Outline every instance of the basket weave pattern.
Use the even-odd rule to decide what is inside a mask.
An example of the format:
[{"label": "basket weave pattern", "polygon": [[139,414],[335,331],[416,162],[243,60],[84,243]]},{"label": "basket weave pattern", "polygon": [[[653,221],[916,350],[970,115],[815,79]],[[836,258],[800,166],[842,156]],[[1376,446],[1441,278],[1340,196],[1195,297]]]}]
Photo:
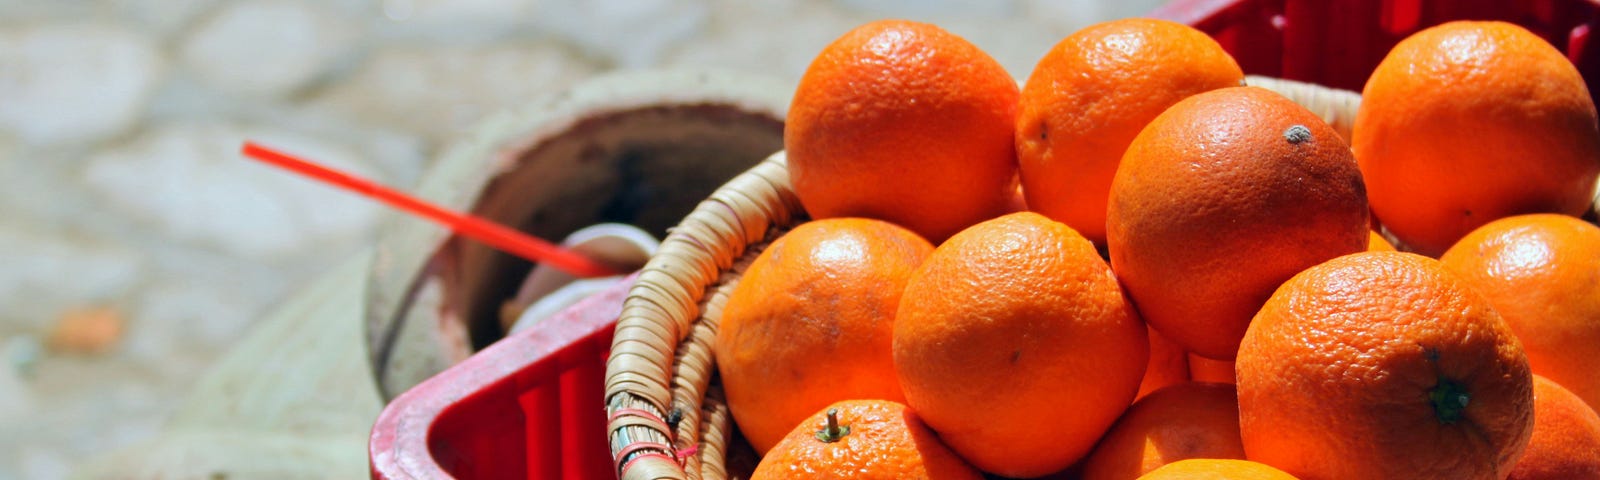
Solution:
[{"label": "basket weave pattern", "polygon": [[732,428],[720,391],[707,392],[715,369],[711,348],[722,306],[746,263],[754,258],[746,250],[756,251],[785,228],[803,219],[803,211],[792,191],[783,155],[778,153],[721,187],[670,232],[655,257],[644,267],[623,306],[607,367],[606,393],[610,447],[623,478],[727,478],[723,460]]},{"label": "basket weave pattern", "polygon": [[[610,448],[623,480],[727,478],[726,457],[734,427],[719,390],[710,384],[716,368],[711,349],[721,311],[744,266],[776,235],[807,219],[791,188],[784,154],[780,152],[720,188],[670,233],[656,256],[646,265],[624,304],[607,367],[606,392]],[[1276,91],[1325,119],[1344,139],[1349,139],[1360,95],[1305,83],[1251,76],[1246,83]]]}]

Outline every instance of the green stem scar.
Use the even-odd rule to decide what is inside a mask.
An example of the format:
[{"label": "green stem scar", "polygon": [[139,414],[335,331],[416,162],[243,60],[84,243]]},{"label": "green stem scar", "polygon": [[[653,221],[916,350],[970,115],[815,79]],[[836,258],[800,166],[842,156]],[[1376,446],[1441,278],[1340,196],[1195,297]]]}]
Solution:
[{"label": "green stem scar", "polygon": [[1464,417],[1470,398],[1465,386],[1451,379],[1440,377],[1436,386],[1431,389],[1428,394],[1430,402],[1440,423],[1446,425],[1452,424],[1460,420]]},{"label": "green stem scar", "polygon": [[826,413],[826,426],[815,433],[815,437],[820,441],[827,443],[837,442],[850,433],[850,427],[847,425],[839,425],[837,417],[837,408],[830,408]]}]

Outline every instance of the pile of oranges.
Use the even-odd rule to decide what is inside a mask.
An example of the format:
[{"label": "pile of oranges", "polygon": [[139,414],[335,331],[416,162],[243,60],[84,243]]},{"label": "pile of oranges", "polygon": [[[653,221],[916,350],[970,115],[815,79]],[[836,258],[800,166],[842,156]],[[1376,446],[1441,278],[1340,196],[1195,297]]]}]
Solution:
[{"label": "pile of oranges", "polygon": [[1424,30],[1398,44],[1369,78],[1350,139],[1286,97],[1245,84],[1237,63],[1207,35],[1174,22],[1134,19],[1097,24],[1067,37],[1046,54],[1021,88],[997,62],[963,39],[932,25],[903,21],[870,22],[844,35],[819,53],[797,88],[784,136],[794,190],[812,219],[778,238],[748,266],[723,311],[713,352],[730,409],[742,435],[763,457],[753,478],[1070,478],[1103,479],[1600,478],[1600,228],[1583,220],[1600,177],[1600,127],[1584,81],[1567,59],[1542,39],[1512,24],[1458,21]]}]

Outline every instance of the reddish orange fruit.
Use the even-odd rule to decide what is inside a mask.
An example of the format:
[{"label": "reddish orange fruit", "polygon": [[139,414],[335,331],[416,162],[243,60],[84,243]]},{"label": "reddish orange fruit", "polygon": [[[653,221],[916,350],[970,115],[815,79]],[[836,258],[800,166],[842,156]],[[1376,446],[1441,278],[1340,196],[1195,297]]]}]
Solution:
[{"label": "reddish orange fruit", "polygon": [[1436,257],[1469,231],[1497,218],[1523,213],[1550,212],[1578,216],[1589,207],[1600,168],[1600,122],[1583,78],[1571,62],[1544,39],[1511,23],[1458,21],[1443,24],[1416,33],[1398,43],[1369,77],[1353,128],[1352,145],[1366,180],[1374,214],[1398,239],[1420,253]]},{"label": "reddish orange fruit", "polygon": [[1396,251],[1396,249],[1390,242],[1377,232],[1374,231],[1370,233],[1367,251]]},{"label": "reddish orange fruit", "polygon": [[879,220],[844,218],[806,222],[776,240],[749,265],[724,308],[713,349],[730,410],[742,433],[759,452],[766,452],[802,420],[832,402],[849,399],[904,400],[894,369],[891,351],[893,323],[905,283],[933,249],[928,242],[910,231]]},{"label": "reddish orange fruit", "polygon": [[1247,457],[1306,479],[1404,478],[1494,479],[1506,476],[1527,444],[1533,426],[1532,381],[1526,357],[1513,334],[1488,302],[1431,258],[1400,252],[1365,252],[1340,257],[1308,269],[1283,284],[1261,309],[1244,337],[1236,364],[1242,436]]},{"label": "reddish orange fruit", "polygon": [[1133,400],[1148,360],[1148,345],[1143,324],[1092,244],[1065,225],[1032,212],[1020,212],[986,221],[961,232],[939,246],[908,282],[894,326],[894,362],[908,402],[954,451],[983,471],[1011,477],[1034,477],[1061,470],[1081,458]]},{"label": "reddish orange fruit", "polygon": [[1111,264],[1147,322],[1189,351],[1214,359],[1232,359],[1251,317],[1279,284],[1301,270],[1334,257],[1364,250],[1368,241],[1368,212],[1359,169],[1342,139],[1317,116],[1282,96],[1256,87],[1234,87],[1202,93],[1179,102],[1152,121],[1131,144],[1112,185],[1107,222]]},{"label": "reddish orange fruit", "polygon": [[1444,265],[1485,296],[1506,321],[1523,345],[1534,372],[1547,377],[1580,396],[1593,408],[1600,406],[1600,324],[1600,228],[1575,218],[1552,214],[1532,214],[1505,218],[1489,223],[1467,235],[1441,258]]},{"label": "reddish orange fruit", "polygon": [[1234,386],[1227,384],[1203,383],[1180,383],[1154,392],[1133,404],[1099,442],[1093,451],[1084,461],[1082,480],[1132,480],[1169,463],[1192,458],[1227,459],[1245,459],[1245,454],[1240,436],[1237,398]]},{"label": "reddish orange fruit", "polygon": [[876,400],[856,400],[835,403],[802,422],[763,458],[750,479],[935,479],[982,479],[983,475],[948,449],[914,412],[897,402]]},{"label": "reddish orange fruit", "polygon": [[1236,366],[1235,362],[1210,359],[1189,353],[1188,360],[1190,377],[1193,381],[1200,382],[1226,383],[1231,384],[1236,383]]},{"label": "reddish orange fruit", "polygon": [[1019,91],[1016,82],[1000,64],[969,42],[934,25],[886,19],[859,26],[824,48],[802,76],[787,116],[784,142],[793,186],[806,211],[815,218],[854,216],[884,219],[908,228],[937,243],[969,225],[1002,214],[1011,203],[1017,172],[1015,151],[1012,141]]},{"label": "reddish orange fruit", "polygon": [[1183,383],[1189,380],[1190,371],[1187,353],[1178,345],[1152,329],[1146,328],[1150,346],[1149,360],[1135,400],[1142,398],[1150,393],[1168,386]]},{"label": "reddish orange fruit", "polygon": [[1600,480],[1600,416],[1579,397],[1546,378],[1535,374],[1533,388],[1535,422],[1529,445],[1512,470],[1508,480]]},{"label": "reddish orange fruit", "polygon": [[1142,476],[1138,480],[1296,480],[1296,477],[1268,465],[1244,460],[1222,459],[1189,459],[1170,464]]},{"label": "reddish orange fruit", "polygon": [[1196,93],[1243,84],[1243,72],[1231,56],[1213,39],[1192,27],[1170,21],[1134,18],[1111,21],[1089,26],[1061,40],[1037,64],[1022,91],[1015,139],[1023,183],[1031,209],[1067,224],[1098,245],[1105,242],[1107,200],[1112,180],[1125,150],[1146,124],[1173,104]]}]

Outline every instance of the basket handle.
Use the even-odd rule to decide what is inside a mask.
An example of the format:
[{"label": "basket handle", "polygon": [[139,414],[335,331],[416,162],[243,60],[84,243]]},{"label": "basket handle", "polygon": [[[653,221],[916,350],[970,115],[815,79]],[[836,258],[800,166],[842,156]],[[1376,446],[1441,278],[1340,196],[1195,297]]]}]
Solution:
[{"label": "basket handle", "polygon": [[[654,257],[644,266],[624,303],[607,364],[606,391],[610,447],[620,476],[625,479],[684,479],[692,476],[685,472],[667,417],[676,395],[681,411],[697,422],[715,361],[707,354],[679,355],[680,347],[695,329],[698,336],[715,335],[714,328],[691,329],[702,313],[702,302],[726,271],[745,253],[747,247],[765,240],[771,228],[786,226],[805,215],[790,186],[785,157],[781,151],[723,185],[671,231]],[[698,445],[698,451],[725,452],[725,445]],[[718,437],[708,436],[702,439],[686,439],[690,445],[702,440],[715,441]],[[692,373],[697,378],[674,382],[675,378]],[[720,465],[701,466],[720,471]]]}]

